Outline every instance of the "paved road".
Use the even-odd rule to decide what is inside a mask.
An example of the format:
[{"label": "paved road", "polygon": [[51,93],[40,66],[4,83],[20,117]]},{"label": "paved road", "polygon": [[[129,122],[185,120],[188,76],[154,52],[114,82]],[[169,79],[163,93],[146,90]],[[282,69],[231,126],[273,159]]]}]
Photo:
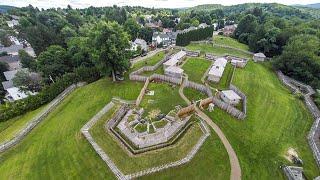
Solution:
[{"label": "paved road", "polygon": [[[239,161],[236,154],[228,140],[220,128],[212,121],[210,117],[209,117],[197,107],[196,108],[196,112],[199,117],[206,121],[209,126],[212,127],[212,128],[218,136],[222,142],[227,151],[228,154],[231,167],[230,179],[233,180],[241,180],[241,169]],[[181,86],[180,85],[179,93],[182,98],[190,105],[191,103],[189,99],[184,95],[183,91],[184,87],[183,82]]]},{"label": "paved road", "polygon": [[133,65],[136,63],[141,61],[145,59],[153,56],[157,53],[166,50],[164,49],[156,49],[156,50],[149,52],[146,56],[140,57],[142,56],[139,56],[135,58],[130,60],[130,61],[132,64]]}]

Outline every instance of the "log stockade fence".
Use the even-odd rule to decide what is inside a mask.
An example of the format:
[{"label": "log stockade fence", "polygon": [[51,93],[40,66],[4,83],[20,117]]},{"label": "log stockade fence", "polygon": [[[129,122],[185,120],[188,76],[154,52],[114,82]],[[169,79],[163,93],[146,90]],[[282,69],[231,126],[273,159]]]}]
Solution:
[{"label": "log stockade fence", "polygon": [[317,163],[318,167],[320,167],[320,149],[319,151],[320,145],[320,138],[319,140],[320,134],[320,112],[318,108],[314,102],[313,101],[311,96],[315,93],[315,92],[311,86],[307,85],[304,84],[289,77],[284,75],[281,71],[277,72],[278,77],[283,84],[290,89],[293,93],[302,92],[303,98],[304,96],[305,103],[308,109],[312,115],[314,119],[314,122],[311,128],[307,137],[308,141],[309,144],[311,148],[315,159]]},{"label": "log stockade fence", "polygon": [[[134,81],[138,81],[145,82],[145,86],[147,83],[147,85],[154,80],[157,81],[161,81],[169,83],[176,85],[182,85],[187,88],[191,88],[201,92],[212,98],[215,105],[223,110],[224,110],[232,116],[236,118],[241,120],[245,119],[246,115],[246,97],[244,93],[243,93],[237,88],[233,85],[229,88],[233,88],[243,99],[242,104],[243,102],[244,111],[241,111],[229,104],[222,101],[218,98],[213,96],[212,91],[210,87],[190,81],[186,78],[183,82],[181,78],[170,77],[165,75],[156,74],[152,74],[152,75],[148,77],[147,76],[139,75],[146,71],[154,71],[158,68],[165,62],[170,58],[167,55],[163,60],[159,61],[156,65],[152,66],[146,66],[139,69],[133,72],[129,75],[129,79]],[[141,91],[139,96],[136,103],[140,103],[144,93],[145,93],[145,89],[144,91]]]},{"label": "log stockade fence", "polygon": [[78,87],[85,85],[85,83],[77,83],[79,84],[74,84],[68,87],[46,106],[47,107],[29,122],[27,123],[25,127],[18,132],[13,138],[0,144],[0,153],[5,151],[19,143],[26,135],[30,133],[31,130],[35,127],[48,116],[50,112],[51,112],[72,92]]}]

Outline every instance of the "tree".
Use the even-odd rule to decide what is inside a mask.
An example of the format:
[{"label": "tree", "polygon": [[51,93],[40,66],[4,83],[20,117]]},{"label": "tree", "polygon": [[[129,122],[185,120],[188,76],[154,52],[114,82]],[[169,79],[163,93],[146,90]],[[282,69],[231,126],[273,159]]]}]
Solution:
[{"label": "tree", "polygon": [[143,39],[147,42],[151,42],[152,41],[153,31],[150,27],[145,27],[141,28],[139,33],[139,37]]},{"label": "tree", "polygon": [[87,67],[92,67],[94,66],[90,52],[90,47],[88,44],[88,38],[86,37],[73,37],[75,38],[71,38],[67,43],[68,49],[68,53],[71,60],[72,67],[75,68],[82,66]]},{"label": "tree", "polygon": [[134,19],[130,18],[131,19],[127,19],[127,20],[124,24],[124,29],[130,34],[131,38],[131,40],[133,40],[137,38],[138,36],[138,34],[140,30],[140,26]]},{"label": "tree", "polygon": [[71,69],[72,66],[66,51],[63,47],[56,45],[52,45],[47,48],[47,50],[43,52],[38,56],[37,61],[37,70],[43,73],[43,77],[49,78],[50,76],[54,79],[61,76],[67,72],[70,72],[72,68]]},{"label": "tree", "polygon": [[19,54],[20,60],[21,63],[23,68],[28,68],[32,70],[36,70],[36,63],[33,58],[33,57],[30,56],[26,51],[22,49],[23,50],[19,50]]},{"label": "tree", "polygon": [[235,35],[238,39],[240,35],[244,33],[253,33],[255,32],[258,25],[257,20],[258,19],[254,16],[250,14],[249,14],[245,16],[240,20],[240,21],[235,32]]},{"label": "tree", "polygon": [[102,75],[108,75],[112,74],[114,81],[115,79],[115,72],[117,71],[121,73],[129,68],[129,61],[127,55],[126,49],[129,48],[129,39],[128,35],[121,27],[118,23],[114,22],[104,22],[100,21],[89,31],[89,43],[91,46],[92,56],[97,67],[100,71]]},{"label": "tree", "polygon": [[22,70],[18,71],[13,79],[13,84],[17,87],[24,91],[39,92],[41,88],[40,81],[41,83],[41,77],[39,74],[35,73],[30,73],[29,71],[25,70]]},{"label": "tree", "polygon": [[288,43],[284,48],[283,53],[278,57],[274,59],[273,66],[277,69],[282,71],[289,76],[306,83],[316,88],[320,88],[320,58],[319,54],[320,50],[320,40],[316,36],[308,35],[298,35],[291,38]]}]

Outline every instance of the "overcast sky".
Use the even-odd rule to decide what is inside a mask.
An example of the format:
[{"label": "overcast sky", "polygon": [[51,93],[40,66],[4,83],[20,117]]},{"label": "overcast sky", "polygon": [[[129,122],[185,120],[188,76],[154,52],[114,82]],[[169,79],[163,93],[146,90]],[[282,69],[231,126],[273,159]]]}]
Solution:
[{"label": "overcast sky", "polygon": [[[190,7],[202,4],[217,4],[230,5],[255,2],[265,3],[269,3],[276,2],[276,0],[217,0],[0,0],[0,5],[10,5],[20,7],[26,6],[30,4],[37,7],[42,8],[60,7],[64,8],[69,4],[74,8],[83,8],[91,6],[109,6],[116,5],[121,6],[126,5],[135,6],[139,6],[160,8],[171,8]],[[319,3],[320,0],[281,0],[281,4],[306,4]]]}]

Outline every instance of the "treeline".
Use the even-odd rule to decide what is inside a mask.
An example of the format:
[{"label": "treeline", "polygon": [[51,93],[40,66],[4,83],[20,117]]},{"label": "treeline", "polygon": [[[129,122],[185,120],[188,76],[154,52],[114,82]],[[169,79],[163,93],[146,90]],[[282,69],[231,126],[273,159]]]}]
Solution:
[{"label": "treeline", "polygon": [[207,27],[205,28],[201,28],[184,33],[180,34],[177,35],[176,44],[176,45],[180,46],[184,46],[188,45],[191,41],[195,41],[204,40],[208,38],[212,37],[213,31],[214,31],[214,27]]}]

